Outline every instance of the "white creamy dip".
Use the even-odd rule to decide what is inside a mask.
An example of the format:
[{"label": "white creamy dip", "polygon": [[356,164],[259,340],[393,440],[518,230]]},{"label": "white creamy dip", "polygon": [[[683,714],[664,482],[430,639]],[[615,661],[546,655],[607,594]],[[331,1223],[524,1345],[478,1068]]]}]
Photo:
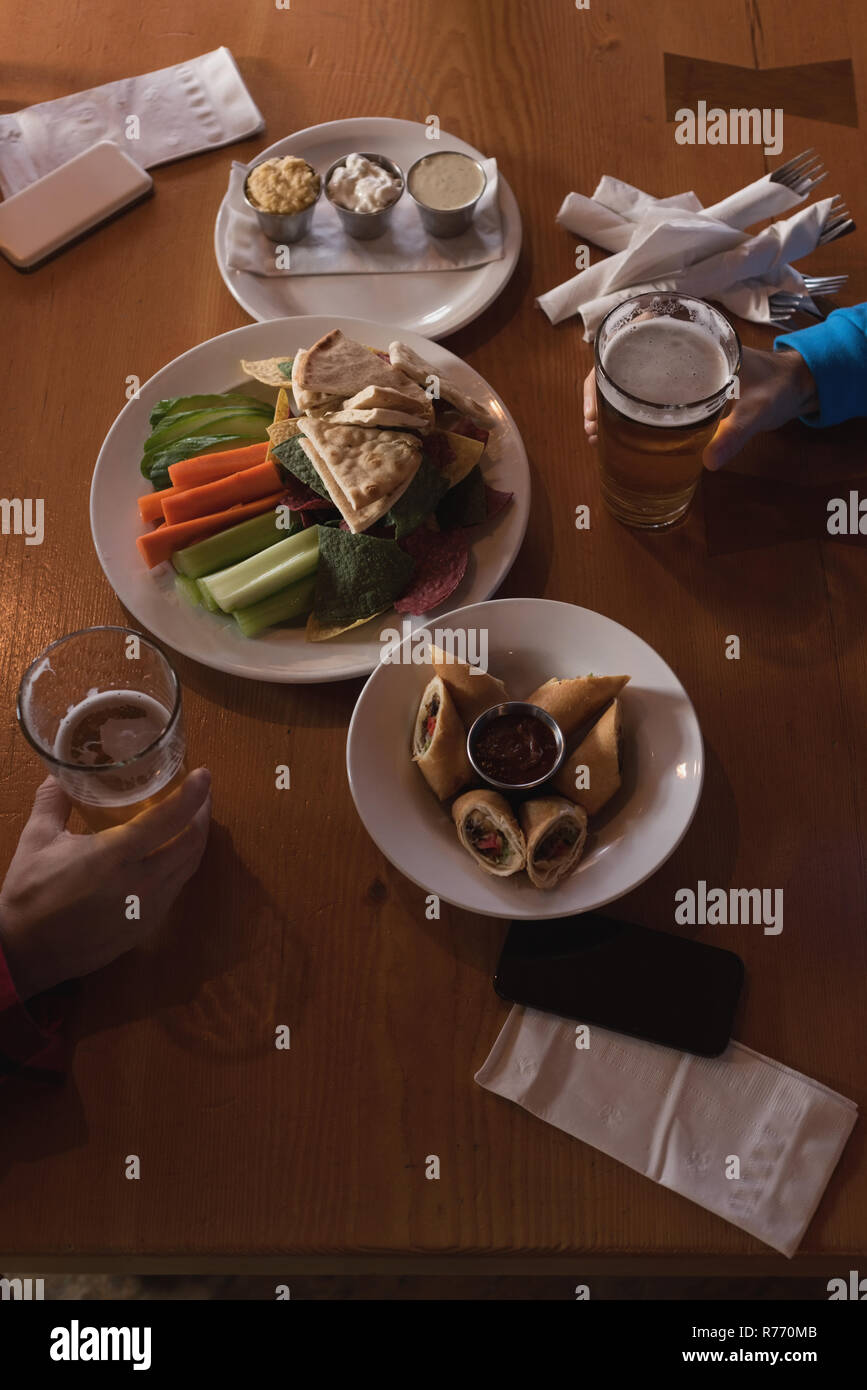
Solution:
[{"label": "white creamy dip", "polygon": [[442,151],[423,158],[412,170],[409,179],[409,192],[421,203],[428,207],[439,210],[450,210],[463,207],[477,199],[484,188],[485,178],[475,161],[466,155],[456,152]]},{"label": "white creamy dip", "polygon": [[357,152],[348,155],[343,163],[335,169],[328,183],[328,193],[333,202],[351,211],[360,212],[376,212],[388,206],[396,200],[401,191],[401,181],[390,174],[387,170]]}]

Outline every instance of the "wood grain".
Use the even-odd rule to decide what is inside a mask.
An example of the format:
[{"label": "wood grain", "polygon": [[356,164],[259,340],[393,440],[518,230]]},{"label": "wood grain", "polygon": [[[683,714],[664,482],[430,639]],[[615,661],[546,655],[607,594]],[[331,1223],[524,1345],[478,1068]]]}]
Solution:
[{"label": "wood grain", "polygon": [[[677,146],[665,111],[664,50],[747,67],[786,67],[851,55],[864,73],[864,11],[852,0],[817,8],[809,2],[601,3],[581,12],[565,0],[331,0],[331,4],[176,0],[170,5],[8,0],[0,17],[5,111],[229,45],[267,121],[267,136],[155,171],[156,197],[28,278],[2,264],[4,421],[0,442],[2,494],[45,498],[47,538],[40,548],[0,536],[0,862],[8,862],[40,773],[14,723],[14,694],[22,668],[54,637],[87,623],[124,621],[90,546],[87,501],[91,468],[133,372],[143,380],[188,347],[244,323],[212,260],[213,223],[231,165],[293,129],[354,115],[439,116],[443,128],[497,156],[523,210],[525,245],[513,282],[483,317],[448,342],[502,393],[526,441],[534,478],[528,539],[501,592],[579,602],[633,628],[673,666],[697,705],[709,766],[699,814],[675,857],[614,910],[624,917],[673,928],[674,890],[697,883],[784,888],[785,929],[777,938],[750,927],[692,929],[744,957],[749,981],[737,1037],[864,1104],[866,662],[864,545],[823,538],[809,514],[836,484],[866,489],[863,424],[816,435],[797,424],[752,445],[722,484],[711,480],[684,529],[660,539],[624,531],[601,511],[593,456],[583,440],[579,386],[590,356],[574,322],[553,330],[533,298],[573,272],[574,242],[553,220],[568,190],[590,192],[605,171],[664,195],[691,187],[708,204],[765,171],[758,148]],[[747,1266],[763,1273],[867,1250],[867,1193],[862,1126],[856,1128],[793,1266],[738,1230],[484,1091],[472,1081],[507,1012],[490,985],[505,925],[444,907],[441,921],[426,921],[422,895],[377,852],[355,815],[344,772],[345,732],[361,683],[287,689],[234,680],[179,659],[191,752],[215,772],[215,826],[204,866],[158,941],[85,982],[72,1009],[76,1056],[68,1088],[52,1093],[4,1087],[0,1131],[0,1257],[119,1267],[233,1267],[252,1260],[377,1262],[460,1256],[508,1262],[577,1257],[664,1261],[669,1271]],[[782,159],[815,144],[855,217],[864,223],[864,133],[791,116]],[[818,251],[809,270],[850,272],[846,303],[865,297],[863,236]],[[592,506],[592,530],[578,534],[570,520],[579,502]],[[274,766],[291,764],[292,792],[274,791]],[[142,1181],[124,1180],[124,1157],[141,1155]],[[277,1024],[292,1027],[291,1052],[272,1047]],[[727,634],[741,636],[742,660],[724,660]],[[747,343],[767,346],[768,333],[738,324]],[[441,1158],[439,1182],[423,1177],[429,1153]]]}]

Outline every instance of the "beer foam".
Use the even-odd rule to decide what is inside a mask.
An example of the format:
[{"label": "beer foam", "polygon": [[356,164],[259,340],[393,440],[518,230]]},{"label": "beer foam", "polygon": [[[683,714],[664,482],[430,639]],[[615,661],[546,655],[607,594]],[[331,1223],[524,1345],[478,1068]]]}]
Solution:
[{"label": "beer foam", "polygon": [[[723,391],[732,376],[724,351],[711,335],[699,324],[665,315],[632,322],[616,332],[606,346],[602,360],[603,368],[615,388],[652,405],[663,406],[687,406]],[[614,404],[632,418],[649,423],[660,423],[655,411],[644,413],[636,402],[615,397]]]},{"label": "beer foam", "polygon": [[126,762],[140,754],[156,740],[169,724],[170,712],[158,701],[144,692],[131,690],[109,690],[100,692],[93,690],[81,701],[70,707],[58,727],[52,752],[58,760],[84,767]]}]

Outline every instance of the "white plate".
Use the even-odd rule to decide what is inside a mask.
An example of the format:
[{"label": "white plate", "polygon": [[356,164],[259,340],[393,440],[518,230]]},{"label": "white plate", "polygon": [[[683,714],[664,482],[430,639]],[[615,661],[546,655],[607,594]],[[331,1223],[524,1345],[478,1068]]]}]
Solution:
[{"label": "white plate", "polygon": [[[351,315],[376,321],[402,324],[404,329],[438,339],[458,330],[479,316],[504,289],[516,265],[521,248],[522,232],[520,214],[515,196],[500,171],[499,193],[504,232],[504,256],[498,261],[465,270],[413,273],[264,277],[229,268],[227,261],[228,192],[222,201],[215,226],[215,250],[220,273],[230,292],[249,315],[260,321],[292,315]],[[255,159],[297,154],[323,171],[340,156],[352,150],[372,150],[395,160],[404,170],[432,148],[424,124],[388,118],[360,118],[326,123],[304,129],[272,144]],[[439,144],[482,160],[489,155],[442,131]]]},{"label": "white plate", "polygon": [[510,696],[522,699],[548,677],[584,674],[629,674],[632,678],[621,695],[624,729],[623,785],[615,798],[592,820],[587,848],[576,873],[550,892],[535,889],[524,872],[502,880],[483,872],[460,845],[448,808],[438,802],[410,758],[411,733],[420,698],[431,673],[429,665],[381,664],[367,682],[355,707],[347,738],[347,772],[359,817],[381,851],[405,875],[424,890],[468,911],[505,918],[553,918],[589,911],[621,897],[649,877],[676,850],[694,815],[703,781],[703,745],[696,714],[679,680],[655,651],[631,631],[596,612],[560,602],[515,598],[477,604],[443,616],[429,627],[488,631],[488,671],[505,681]]},{"label": "white plate", "polygon": [[[240,370],[239,359],[256,360],[295,352],[334,328],[373,347],[384,348],[397,336],[493,410],[497,421],[485,452],[484,477],[494,487],[515,493],[510,505],[496,517],[473,530],[468,573],[449,601],[477,602],[496,592],[521,547],[529,513],[530,479],[525,449],[515,424],[499,397],[475,371],[441,346],[404,330],[354,319],[305,317],[249,325],[205,342],[177,358],[142,386],[139,399],[128,403],[112,425],[98,457],[91,486],[90,512],[92,533],[100,563],[119,599],[152,634],[179,652],[213,668],[248,678],[287,683],[334,681],[368,674],[379,661],[381,628],[402,624],[394,611],[325,643],[306,643],[303,627],[272,629],[251,640],[242,637],[233,618],[209,614],[180,600],[174,592],[174,573],[168,564],[149,571],[140,557],[134,540],[147,529],[139,518],[136,499],[149,488],[138,467],[148,430],[148,416],[157,400],[191,394],[225,392],[250,382]],[[255,393],[276,399],[276,392],[253,384]]]}]

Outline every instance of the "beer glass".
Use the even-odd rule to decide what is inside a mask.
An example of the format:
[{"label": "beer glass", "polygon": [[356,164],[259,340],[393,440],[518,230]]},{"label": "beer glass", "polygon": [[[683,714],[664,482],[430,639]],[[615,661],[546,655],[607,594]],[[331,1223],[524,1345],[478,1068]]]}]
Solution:
[{"label": "beer glass", "polygon": [[687,512],[702,472],[702,451],[712,437],[729,400],[735,395],[742,347],[734,329],[722,313],[699,299],[672,293],[648,292],[622,302],[606,315],[594,341],[600,478],[603,501],[618,520],[633,527],[660,530],[676,524]]},{"label": "beer glass", "polygon": [[55,641],[27,668],[19,687],[17,713],[22,732],[73,801],[89,828],[98,830],[122,823],[166,797],[185,777],[185,746],[181,713],[181,690],[175,671],[161,650],[141,634],[117,625],[83,629]]}]

